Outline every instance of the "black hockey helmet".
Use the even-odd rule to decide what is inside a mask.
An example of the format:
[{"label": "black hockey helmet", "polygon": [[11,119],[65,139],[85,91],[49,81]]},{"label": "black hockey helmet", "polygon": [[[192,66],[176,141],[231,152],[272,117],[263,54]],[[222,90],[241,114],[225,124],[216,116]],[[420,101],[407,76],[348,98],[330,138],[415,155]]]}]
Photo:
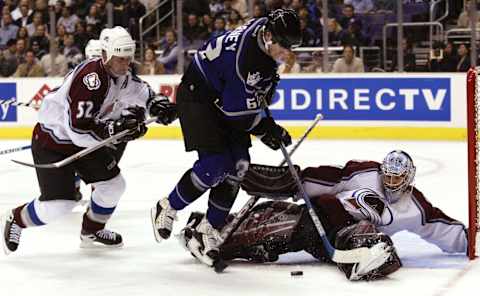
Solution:
[{"label": "black hockey helmet", "polygon": [[283,48],[289,49],[294,48],[300,46],[302,40],[299,17],[295,11],[291,9],[278,9],[269,13],[268,18],[267,26],[267,30],[271,32],[272,36],[273,42],[279,43]]}]

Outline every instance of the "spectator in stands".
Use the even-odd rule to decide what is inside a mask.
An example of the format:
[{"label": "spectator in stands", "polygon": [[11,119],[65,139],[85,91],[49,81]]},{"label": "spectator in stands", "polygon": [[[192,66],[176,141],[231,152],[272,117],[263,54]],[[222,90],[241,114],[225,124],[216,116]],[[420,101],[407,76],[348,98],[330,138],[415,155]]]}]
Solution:
[{"label": "spectator in stands", "polygon": [[26,8],[27,15],[28,15],[34,12],[30,9],[30,5],[29,0],[20,0],[19,2],[18,0],[18,5],[16,4],[12,5],[15,7],[11,12],[13,22],[15,22],[19,27],[23,26],[22,24],[18,24],[17,21],[18,20],[23,17],[22,10],[25,6],[27,9]]},{"label": "spectator in stands", "polygon": [[210,14],[206,14],[202,16],[202,21],[200,22],[200,26],[202,27],[205,32],[206,36],[206,39],[208,39],[214,29],[213,26],[213,19]]},{"label": "spectator in stands", "polygon": [[66,4],[64,0],[57,0],[55,3],[54,8],[55,16],[57,21],[62,17],[62,13],[63,9],[66,7]]},{"label": "spectator in stands", "polygon": [[[467,1],[465,4],[464,9],[460,14],[457,21],[457,27],[460,28],[470,28],[470,20],[469,11],[470,9],[471,1]],[[480,15],[477,11],[477,19],[476,24],[477,22],[477,28],[480,24]]]},{"label": "spectator in stands", "polygon": [[86,27],[86,23],[84,20],[80,20],[76,25],[76,29],[74,35],[74,39],[75,43],[83,53],[85,49],[85,47],[90,39],[95,39],[95,35],[91,32],[87,32]]},{"label": "spectator in stands", "polygon": [[47,77],[63,77],[67,74],[68,70],[68,66],[66,57],[60,52],[59,53],[58,42],[56,40],[52,41],[49,53],[48,53],[41,58],[40,63]]},{"label": "spectator in stands", "polygon": [[145,51],[143,63],[140,66],[138,70],[138,74],[141,75],[156,75],[165,74],[165,70],[164,65],[157,61],[155,55],[155,51],[151,48],[147,48]]},{"label": "spectator in stands", "polygon": [[7,12],[3,12],[2,15],[0,30],[0,48],[4,48],[9,40],[12,39],[16,39],[17,32],[19,28],[17,25],[13,24],[11,13]]},{"label": "spectator in stands", "polygon": [[20,27],[17,32],[16,38],[14,39],[23,39],[27,40],[27,48],[29,44],[29,36],[28,31],[26,27]]},{"label": "spectator in stands", "polygon": [[[299,11],[303,8],[305,7],[303,1],[301,0],[291,0],[289,5],[287,6],[290,6],[285,8],[290,8],[294,10],[299,14]],[[285,2],[284,0],[284,4],[286,4]]]},{"label": "spectator in stands", "polygon": [[304,68],[304,72],[311,73],[322,73],[323,71],[323,57],[321,52],[319,51],[314,51],[312,54],[312,61],[309,65]]},{"label": "spectator in stands", "polygon": [[75,68],[82,60],[83,62],[83,54],[82,52],[74,42],[74,38],[73,34],[67,33],[66,33],[63,40],[64,47],[63,48],[63,55],[66,57],[67,61],[68,68],[71,70]]},{"label": "spectator in stands", "polygon": [[176,32],[172,29],[168,29],[165,33],[165,42],[161,48],[162,52],[160,56],[156,59],[164,66],[166,74],[172,74],[177,73],[177,57],[179,49],[177,45],[177,39]]},{"label": "spectator in stands", "polygon": [[265,0],[265,3],[267,7],[267,11],[271,11],[276,9],[285,8],[287,7],[283,7],[283,1],[281,0]]},{"label": "spectator in stands", "polygon": [[[328,22],[328,41],[330,46],[341,46],[342,29],[338,22],[334,18],[330,18]],[[322,45],[322,41],[321,39],[316,42],[320,45]]]},{"label": "spectator in stands", "polygon": [[184,47],[188,49],[193,48],[197,49],[203,42],[207,38],[208,34],[206,28],[200,25],[198,20],[198,16],[194,14],[189,14],[187,18],[187,23],[184,27],[184,35],[185,39]]},{"label": "spectator in stands", "polygon": [[341,41],[341,44],[348,44],[352,45],[356,47],[359,47],[367,44],[366,40],[363,36],[357,22],[351,22],[350,24],[349,22],[347,29],[342,31],[339,36]]},{"label": "spectator in stands", "polygon": [[343,56],[335,61],[333,67],[332,72],[337,73],[350,73],[365,72],[364,65],[362,59],[355,57],[353,47],[350,45],[344,45]]},{"label": "spectator in stands", "polygon": [[13,76],[16,77],[42,77],[44,76],[44,72],[41,66],[37,61],[34,52],[30,49],[26,51],[25,56],[25,62],[21,64],[17,67],[17,69]]},{"label": "spectator in stands", "polygon": [[62,10],[62,15],[58,20],[57,24],[60,24],[64,26],[67,33],[74,33],[76,23],[80,20],[77,15],[73,14],[72,13],[71,7],[64,7]]},{"label": "spectator in stands", "polygon": [[232,10],[228,18],[226,28],[228,30],[233,30],[240,26],[244,24],[244,21],[242,17],[237,10]]},{"label": "spectator in stands", "polygon": [[214,31],[211,33],[210,38],[214,38],[219,36],[225,33],[226,31],[226,26],[225,19],[224,19],[221,17],[217,17],[215,18],[214,27]]},{"label": "spectator in stands", "polygon": [[49,41],[48,36],[46,32],[46,25],[38,25],[34,34],[30,39],[31,42],[36,41],[37,41],[42,51],[48,51],[49,49]]},{"label": "spectator in stands", "polygon": [[301,69],[300,65],[298,64],[296,60],[296,56],[294,52],[291,51],[284,57],[285,61],[284,62],[280,64],[277,72],[278,74],[299,73],[300,73]]},{"label": "spectator in stands", "polygon": [[316,35],[314,31],[310,28],[307,25],[308,20],[305,18],[300,18],[300,24],[302,36],[302,42],[300,46],[303,47],[310,47],[315,46],[316,40]]},{"label": "spectator in stands", "polygon": [[358,13],[363,14],[371,12],[374,8],[374,5],[372,0],[344,0],[344,4],[348,4],[353,6],[355,11]]},{"label": "spectator in stands", "polygon": [[134,40],[139,40],[139,22],[140,18],[146,14],[146,9],[145,5],[138,0],[128,0],[128,2],[124,8],[124,14],[125,18],[124,23],[124,27],[128,28],[128,30]]},{"label": "spectator in stands", "polygon": [[440,41],[434,43],[432,52],[430,55],[429,60],[427,64],[427,67],[430,72],[456,72],[456,67],[458,63],[458,60],[454,54],[453,56],[453,43],[449,42],[446,46]]},{"label": "spectator in stands", "polygon": [[90,7],[89,12],[85,19],[87,25],[93,25],[95,28],[95,33],[98,35],[101,30],[102,25],[103,21],[99,13],[99,9],[97,4],[92,4]]},{"label": "spectator in stands", "polygon": [[460,44],[457,51],[458,53],[458,57],[459,59],[456,68],[457,72],[467,72],[471,66],[470,59],[469,49],[467,45],[465,44]]},{"label": "spectator in stands", "polygon": [[253,17],[256,18],[263,17],[267,15],[267,10],[266,5],[262,2],[258,2],[260,3],[256,3],[253,8]]},{"label": "spectator in stands", "polygon": [[89,2],[91,1],[87,0],[75,0],[74,9],[75,13],[79,18],[83,19],[88,15],[90,3]]},{"label": "spectator in stands", "polygon": [[347,29],[349,24],[353,23],[357,23],[358,28],[361,30],[362,28],[362,23],[360,19],[360,18],[355,15],[355,11],[353,6],[348,4],[344,6],[342,10],[342,17],[341,15],[338,21],[342,28],[343,29]]},{"label": "spectator in stands", "polygon": [[33,14],[37,13],[37,12],[41,14],[42,18],[42,23],[47,24],[49,21],[49,11],[48,0],[35,0],[35,6]]},{"label": "spectator in stands", "polygon": [[10,77],[15,72],[18,65],[18,60],[16,54],[16,40],[14,39],[10,39],[7,43],[7,49],[6,49],[2,51],[0,49],[0,76],[5,77]]},{"label": "spectator in stands", "polygon": [[66,32],[64,26],[60,24],[57,24],[57,33],[55,38],[57,42],[59,48],[63,53],[64,44],[64,40]]},{"label": "spectator in stands", "polygon": [[20,39],[16,40],[16,50],[15,55],[17,59],[17,65],[22,63],[24,62],[25,52],[27,48],[26,44],[27,45],[25,40],[23,39]]},{"label": "spectator in stands", "polygon": [[[16,10],[12,11],[12,18],[17,26],[19,27],[23,27],[27,26],[28,23],[30,23],[30,16],[33,12],[30,8],[29,10],[29,5],[28,0],[21,0],[19,5]],[[15,17],[15,13],[18,9],[18,17]]]},{"label": "spectator in stands", "polygon": [[35,40],[36,41],[32,41],[31,45],[31,49],[34,53],[35,57],[38,61],[47,53],[47,51],[42,49],[40,46],[39,42]]},{"label": "spectator in stands", "polygon": [[26,26],[28,31],[29,36],[33,36],[38,25],[43,25],[42,13],[38,12],[37,12],[33,14],[32,22],[30,23]]},{"label": "spectator in stands", "polygon": [[[414,53],[413,52],[413,46],[411,42],[406,38],[402,38],[402,47],[404,55],[403,54],[404,71],[407,72],[415,72],[416,70],[416,58]],[[391,71],[398,71],[398,64],[396,51],[395,49],[395,53],[393,56],[392,66],[390,70]]]},{"label": "spectator in stands", "polygon": [[240,15],[240,14],[237,10],[232,7],[232,1],[230,0],[223,0],[223,10],[222,10],[215,15],[217,17],[221,17],[225,19],[226,20],[228,19],[232,11],[236,11],[236,13]]}]

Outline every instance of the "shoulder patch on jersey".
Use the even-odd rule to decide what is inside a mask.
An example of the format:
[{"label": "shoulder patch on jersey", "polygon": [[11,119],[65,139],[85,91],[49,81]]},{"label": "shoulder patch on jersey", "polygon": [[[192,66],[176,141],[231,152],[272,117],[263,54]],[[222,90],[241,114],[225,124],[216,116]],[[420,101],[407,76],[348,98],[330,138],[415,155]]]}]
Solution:
[{"label": "shoulder patch on jersey", "polygon": [[259,72],[252,73],[248,72],[247,79],[246,83],[250,86],[255,86],[262,78]]},{"label": "shoulder patch on jersey", "polygon": [[83,82],[89,91],[90,90],[96,90],[100,88],[101,84],[101,82],[97,73],[96,72],[92,72],[87,74],[83,77]]}]

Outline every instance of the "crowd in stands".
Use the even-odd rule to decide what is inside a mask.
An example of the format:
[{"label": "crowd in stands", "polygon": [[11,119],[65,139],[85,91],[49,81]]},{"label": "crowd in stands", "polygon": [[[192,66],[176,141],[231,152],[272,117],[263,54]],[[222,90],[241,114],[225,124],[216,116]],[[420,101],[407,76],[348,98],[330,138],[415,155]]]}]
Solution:
[{"label": "crowd in stands", "polygon": [[[0,77],[18,77],[63,76],[84,59],[84,50],[88,40],[97,38],[101,30],[106,27],[107,19],[106,3],[113,3],[113,22],[128,29],[134,38],[138,40],[139,28],[139,19],[158,4],[160,0],[0,0]],[[322,13],[322,0],[254,0],[252,16],[248,13],[248,0],[183,0],[183,50],[187,52],[200,46],[207,40],[239,27],[252,17],[266,16],[270,10],[281,8],[292,8],[298,13],[303,34],[301,47],[323,47],[323,25],[328,33],[328,46],[339,46],[338,59],[332,63],[331,72],[361,72],[371,70],[359,56],[359,47],[381,46],[383,25],[388,22],[396,22],[396,0],[328,0],[328,23],[324,24]],[[470,67],[469,44],[435,42],[434,49],[421,67],[414,52],[415,44],[427,40],[421,30],[413,31],[405,28],[405,38],[400,41],[404,50],[404,71],[465,71]],[[183,69],[178,69],[177,57],[179,50],[176,29],[168,23],[161,30],[163,37],[159,40],[149,40],[137,65],[139,74],[148,75],[181,73]],[[311,51],[307,53],[292,53],[286,56],[279,68],[279,73],[323,72],[323,59],[321,51]],[[429,21],[430,0],[403,0],[405,21]],[[459,28],[468,28],[470,24],[467,12],[470,2],[449,0],[449,17],[445,21]],[[392,71],[398,70],[397,55],[394,51],[388,53],[390,62],[383,70]],[[51,26],[50,17],[55,14],[55,25]],[[389,46],[398,42],[393,38]],[[49,31],[55,27],[55,34]]]}]

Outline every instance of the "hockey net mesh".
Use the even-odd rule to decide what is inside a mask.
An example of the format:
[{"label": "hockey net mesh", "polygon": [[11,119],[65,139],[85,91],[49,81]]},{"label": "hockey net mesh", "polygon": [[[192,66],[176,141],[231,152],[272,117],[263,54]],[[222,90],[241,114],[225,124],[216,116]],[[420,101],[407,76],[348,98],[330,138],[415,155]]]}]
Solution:
[{"label": "hockey net mesh", "polygon": [[479,137],[478,133],[480,120],[479,116],[480,100],[480,81],[479,77],[480,69],[470,69],[467,75],[467,134],[468,156],[468,179],[469,201],[469,225],[468,238],[469,244],[468,255],[470,259],[474,259],[477,256],[479,256],[480,242],[480,224],[479,220],[480,214],[480,204],[479,200],[480,196],[479,177],[480,171],[479,152],[480,150]]}]

